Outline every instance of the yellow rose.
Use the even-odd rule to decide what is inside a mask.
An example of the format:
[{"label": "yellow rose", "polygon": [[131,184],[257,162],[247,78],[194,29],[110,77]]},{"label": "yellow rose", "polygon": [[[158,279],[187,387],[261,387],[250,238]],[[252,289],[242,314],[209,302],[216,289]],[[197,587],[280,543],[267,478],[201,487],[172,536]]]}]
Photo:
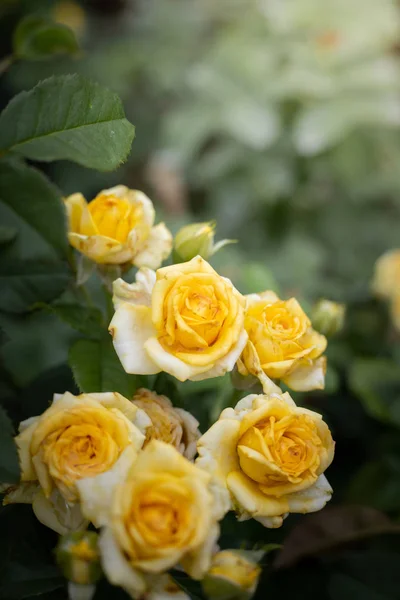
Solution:
[{"label": "yellow rose", "polygon": [[395,295],[399,294],[400,286],[400,249],[395,249],[385,253],[376,261],[375,270],[372,286],[373,291],[378,296],[387,299],[392,299]]},{"label": "yellow rose", "polygon": [[126,462],[124,469],[119,471],[118,476],[109,473],[86,480],[81,489],[82,512],[97,526],[103,528],[100,537],[100,546],[103,568],[111,583],[122,586],[134,598],[140,597],[155,585],[158,575],[165,576],[166,571],[179,563],[191,577],[199,580],[209,568],[214,547],[219,535],[218,521],[222,518],[229,506],[227,492],[207,472],[200,469],[186,459],[171,445],[153,439],[131,463]]},{"label": "yellow rose", "polygon": [[133,399],[133,404],[144,411],[151,420],[151,424],[146,431],[146,439],[144,445],[145,446],[153,439],[159,440],[173,445],[180,453],[190,460],[193,459],[196,453],[196,443],[200,435],[198,428],[199,422],[188,412],[179,408],[175,408],[167,397],[159,395],[146,389],[138,389]]},{"label": "yellow rose", "polygon": [[243,375],[253,374],[259,378],[265,387],[264,391],[268,391],[268,378],[281,380],[292,389],[298,391],[305,391],[323,388],[326,366],[326,358],[321,356],[325,349],[327,344],[326,338],[311,327],[311,323],[299,304],[294,298],[284,301],[280,300],[272,291],[247,296],[247,306],[245,320],[245,328],[249,337],[248,342],[238,363],[238,370]]},{"label": "yellow rose", "polygon": [[153,204],[146,195],[139,191],[129,189],[122,184],[113,188],[101,191],[96,198],[88,204],[82,194],[77,193],[66,198],[65,203],[69,219],[69,232],[68,237],[71,245],[95,262],[103,264],[115,264],[132,263],[138,267],[146,266],[154,269],[158,268],[164,259],[170,254],[172,247],[172,235],[163,223],[153,227],[155,215]]},{"label": "yellow rose", "polygon": [[400,332],[400,249],[396,249],[388,252],[381,256],[376,263],[374,276],[372,284],[373,292],[379,297],[386,299],[390,301],[390,312],[394,327]]},{"label": "yellow rose", "polygon": [[211,567],[202,582],[202,587],[205,595],[208,600],[225,600],[229,599],[246,600],[250,600],[255,592],[261,572],[261,568],[257,563],[252,556],[253,553],[239,550],[223,550],[214,555]]},{"label": "yellow rose", "polygon": [[198,440],[199,457],[195,463],[221,479],[230,491],[233,506],[243,520],[253,517],[267,527],[280,527],[287,512],[306,513],[320,510],[330,498],[332,491],[323,473],[333,460],[334,444],[329,429],[319,414],[295,405],[289,393],[265,395],[250,395],[240,401],[235,408],[224,409],[218,421]]},{"label": "yellow rose", "polygon": [[125,453],[135,456],[144,443],[145,437],[143,433],[150,422],[146,414],[118,393],[85,394],[74,396],[68,392],[62,395],[55,395],[52,405],[40,416],[31,418],[21,423],[19,434],[16,438],[21,466],[21,479],[23,486],[18,494],[14,489],[6,502],[32,502],[35,515],[46,525],[61,533],[78,527],[83,520],[79,510],[79,483],[94,476],[108,471],[114,467]]},{"label": "yellow rose", "polygon": [[164,370],[181,381],[189,380],[199,380],[222,375],[233,369],[247,341],[247,335],[244,329],[244,313],[245,299],[233,286],[229,280],[218,275],[210,265],[199,256],[188,262],[159,269],[155,275],[148,269],[139,271],[135,284],[129,285],[117,279],[114,286],[114,297],[116,312],[111,322],[109,330],[113,338],[115,349],[126,372],[136,374],[154,374]]}]

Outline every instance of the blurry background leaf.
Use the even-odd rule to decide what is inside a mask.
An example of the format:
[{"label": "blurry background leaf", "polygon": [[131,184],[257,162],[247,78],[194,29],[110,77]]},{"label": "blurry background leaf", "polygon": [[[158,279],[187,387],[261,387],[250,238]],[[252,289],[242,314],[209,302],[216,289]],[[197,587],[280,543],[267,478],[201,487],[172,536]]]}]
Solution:
[{"label": "blurry background leaf", "polygon": [[78,44],[75,36],[72,30],[65,26],[37,16],[31,15],[24,18],[18,25],[14,33],[13,40],[13,48],[15,56],[22,59],[36,60],[37,59],[46,58],[55,54],[73,54],[77,52],[78,48]]},{"label": "blurry background leaf", "polygon": [[17,235],[17,229],[14,228],[1,225],[0,228],[0,245],[8,244],[9,243],[13,241]]},{"label": "blurry background leaf", "polygon": [[352,363],[349,374],[351,389],[357,394],[367,410],[372,416],[385,422],[400,426],[400,372],[397,364],[388,360],[380,359],[361,359]]},{"label": "blurry background leaf", "polygon": [[317,556],[343,545],[372,536],[386,533],[400,535],[400,526],[392,522],[385,514],[374,509],[361,506],[343,506],[339,507],[327,507],[323,511],[306,516],[289,534],[281,551],[274,562],[274,568],[287,568],[306,557]]},{"label": "blurry background leaf", "polygon": [[[27,92],[22,92],[14,98],[0,115],[0,152],[14,152],[35,160],[49,161],[65,159],[74,161],[87,167],[106,171],[114,169],[127,158],[134,135],[134,128],[125,117],[121,101],[117,95],[110,90],[77,75],[68,75],[63,77],[53,77],[41,82],[33,89]],[[26,115],[22,123],[19,119],[20,114]]]},{"label": "blurry background leaf", "polygon": [[4,410],[0,406],[0,483],[17,483],[20,478],[20,472],[17,449],[13,438],[14,434],[13,427],[11,422]]},{"label": "blurry background leaf", "polygon": [[31,310],[36,302],[48,302],[60,296],[68,284],[70,277],[68,270],[65,264],[61,262],[47,262],[35,260],[12,260],[3,262],[0,266],[0,309],[6,312],[19,313]]}]

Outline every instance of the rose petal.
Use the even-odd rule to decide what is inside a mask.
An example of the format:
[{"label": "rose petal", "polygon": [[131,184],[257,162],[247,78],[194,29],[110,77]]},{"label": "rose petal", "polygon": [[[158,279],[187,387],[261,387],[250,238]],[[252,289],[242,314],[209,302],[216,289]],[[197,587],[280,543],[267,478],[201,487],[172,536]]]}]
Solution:
[{"label": "rose petal", "polygon": [[333,491],[325,475],[320,475],[314,484],[308,488],[304,490],[287,495],[287,499],[290,511],[294,513],[302,513],[304,514],[321,510],[331,498]]},{"label": "rose petal", "polygon": [[173,238],[170,232],[167,228],[164,223],[161,223],[151,229],[150,234],[145,243],[143,248],[135,255],[133,262],[138,267],[147,267],[151,269],[157,269],[161,264],[169,255],[172,249]]},{"label": "rose petal", "polygon": [[114,538],[112,531],[109,527],[105,527],[102,531],[99,538],[99,544],[101,555],[102,567],[110,583],[120,586],[135,599],[142,596],[146,590],[146,582],[144,576],[137,570],[132,567],[119,548]]},{"label": "rose petal", "polygon": [[293,390],[298,391],[308,391],[316,389],[323,389],[325,385],[326,357],[323,356],[314,361],[306,362],[301,361],[295,369],[283,378],[284,383]]},{"label": "rose petal", "polygon": [[69,506],[59,494],[55,495],[55,503],[45,497],[44,493],[40,491],[35,496],[32,503],[32,507],[36,517],[43,524],[61,535],[64,535],[73,531],[83,530],[87,528],[88,522],[84,518],[80,510],[79,505]]},{"label": "rose petal", "polygon": [[137,305],[151,306],[151,295],[156,279],[156,272],[146,267],[142,267],[137,273],[135,279],[135,283],[129,284],[120,278],[113,282],[113,300],[115,311],[124,302]]},{"label": "rose petal", "polygon": [[90,520],[97,528],[107,524],[110,516],[110,508],[114,491],[116,485],[125,480],[129,471],[137,457],[137,452],[133,446],[128,446],[122,453],[111,469],[94,477],[89,477],[78,480],[76,483],[80,497],[82,512],[86,518]]},{"label": "rose petal", "polygon": [[149,338],[155,335],[155,330],[151,320],[151,309],[144,306],[137,306],[125,303],[118,308],[110,324],[109,330],[112,336],[115,350],[124,368],[127,373],[140,374],[146,375],[155,374],[162,370],[147,352],[144,347]]},{"label": "rose petal", "polygon": [[211,369],[191,378],[192,381],[199,381],[210,378],[222,376],[226,373],[232,371],[246,344],[248,339],[248,335],[246,331],[242,331],[237,342],[227,355],[216,362]]},{"label": "rose petal", "polygon": [[[184,362],[180,359],[165,350],[156,337],[152,337],[144,342],[144,348],[153,364],[157,365],[158,368],[156,372],[163,371],[175,377],[180,381],[185,381],[194,377],[207,370],[207,367],[192,366]],[[136,373],[140,374],[137,370]]]},{"label": "rose petal", "polygon": [[239,461],[236,449],[236,445],[239,437],[240,423],[238,420],[222,419],[212,425],[210,429],[199,439],[197,445],[199,457],[196,460],[195,464],[218,477],[225,485],[225,481],[230,472],[240,469]]},{"label": "rose petal", "polygon": [[289,511],[287,497],[277,498],[264,495],[259,489],[260,488],[240,471],[234,471],[227,476],[227,485],[240,509],[242,508],[254,518],[261,517],[269,517],[280,516],[284,513]]}]

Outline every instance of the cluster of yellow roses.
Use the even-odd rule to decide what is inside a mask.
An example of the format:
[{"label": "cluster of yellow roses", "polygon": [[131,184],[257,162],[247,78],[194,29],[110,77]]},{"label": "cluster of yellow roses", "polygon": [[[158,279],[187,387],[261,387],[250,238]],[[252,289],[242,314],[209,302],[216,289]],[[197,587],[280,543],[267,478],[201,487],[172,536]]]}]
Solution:
[{"label": "cluster of yellow roses", "polygon": [[194,579],[202,579],[210,568],[219,536],[219,522],[229,510],[235,510],[240,520],[253,518],[267,527],[279,527],[288,513],[306,513],[321,509],[330,498],[332,490],[323,473],[333,460],[334,444],[329,429],[319,414],[297,406],[288,393],[283,393],[273,380],[281,380],[296,391],[324,387],[326,338],[315,331],[295,298],[283,302],[271,291],[244,297],[200,256],[183,263],[153,270],[170,251],[172,239],[164,224],[153,227],[154,210],[150,201],[141,193],[120,186],[103,192],[89,206],[79,193],[67,198],[71,244],[99,263],[132,262],[140,267],[133,285],[119,279],[114,284],[115,314],[109,326],[116,351],[127,373],[149,375],[164,371],[183,381],[220,376],[236,368],[242,376],[257,376],[265,393],[248,395],[233,408],[226,408],[208,431],[201,437],[196,419],[184,410],[174,407],[168,398],[141,388],[131,400],[115,392],[55,395],[52,405],[41,415],[22,422],[17,438],[22,474],[22,484],[7,491],[5,502],[29,502],[40,521],[59,533],[86,528],[89,522],[101,529],[100,550],[104,571],[111,582],[124,587],[134,599],[164,587],[168,570],[179,565]]}]

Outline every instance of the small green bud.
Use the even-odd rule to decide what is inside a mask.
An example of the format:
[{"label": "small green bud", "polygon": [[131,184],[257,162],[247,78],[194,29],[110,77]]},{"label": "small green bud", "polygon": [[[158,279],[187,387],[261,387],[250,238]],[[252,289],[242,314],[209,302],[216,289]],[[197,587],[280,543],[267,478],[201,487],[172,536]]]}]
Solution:
[{"label": "small green bud", "polygon": [[312,323],[315,329],[324,335],[331,336],[339,332],[343,328],[346,309],[345,305],[324,299],[320,299],[314,306],[311,313],[311,317]]},{"label": "small green bud", "polygon": [[216,224],[214,220],[208,222],[196,223],[185,226],[179,230],[174,240],[174,246],[173,255],[175,263],[188,261],[198,255],[207,260],[220,249],[224,246],[231,243],[235,243],[235,240],[222,240],[214,245],[214,237]]},{"label": "small green bud", "polygon": [[102,576],[98,545],[98,534],[91,531],[78,531],[60,537],[59,541],[56,548],[56,555],[57,561],[64,575],[70,582],[84,586],[93,584]]},{"label": "small green bud", "polygon": [[211,566],[208,572],[202,581],[202,586],[205,596],[210,600],[250,600],[256,589],[261,571],[260,566],[245,553],[238,550],[225,550],[217,553],[213,558]]}]

